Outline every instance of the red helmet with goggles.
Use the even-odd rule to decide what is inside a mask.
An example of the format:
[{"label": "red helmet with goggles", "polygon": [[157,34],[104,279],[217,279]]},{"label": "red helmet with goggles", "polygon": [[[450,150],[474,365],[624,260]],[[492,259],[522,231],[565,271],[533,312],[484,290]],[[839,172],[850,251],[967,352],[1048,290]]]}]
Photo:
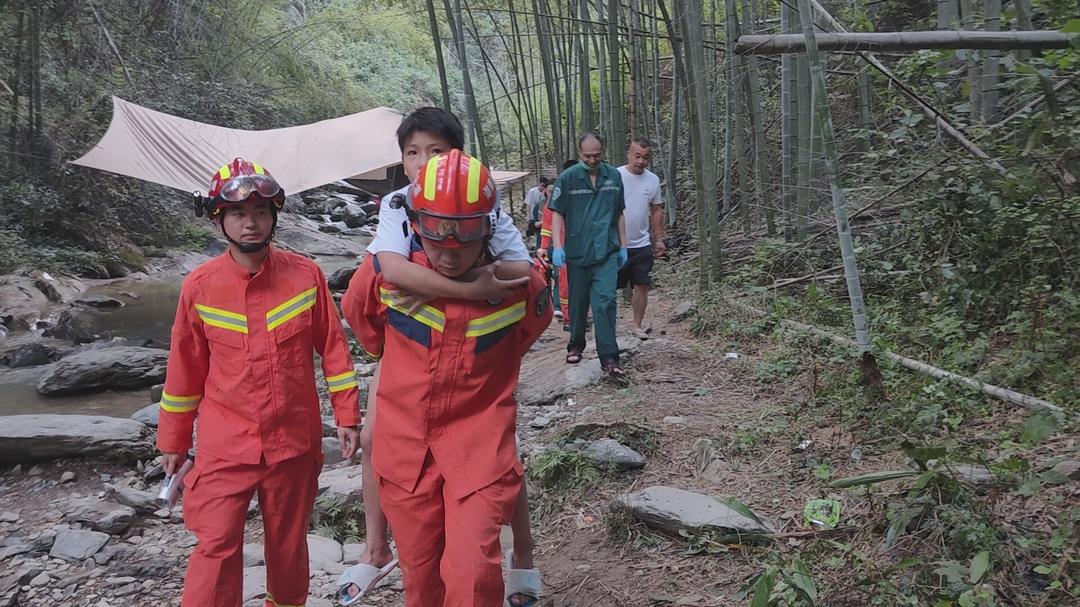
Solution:
[{"label": "red helmet with goggles", "polygon": [[204,213],[211,218],[217,217],[221,210],[228,205],[247,201],[252,196],[273,202],[275,211],[280,211],[284,202],[285,194],[279,183],[274,179],[268,171],[258,164],[236,157],[234,160],[218,169],[213,175],[208,196],[195,195],[196,214],[200,216]]},{"label": "red helmet with goggles", "polygon": [[491,216],[496,200],[496,185],[488,168],[478,161],[457,149],[431,159],[422,168],[410,189],[409,204],[409,215],[415,232],[444,246],[451,247],[490,237],[492,233],[492,221]]}]

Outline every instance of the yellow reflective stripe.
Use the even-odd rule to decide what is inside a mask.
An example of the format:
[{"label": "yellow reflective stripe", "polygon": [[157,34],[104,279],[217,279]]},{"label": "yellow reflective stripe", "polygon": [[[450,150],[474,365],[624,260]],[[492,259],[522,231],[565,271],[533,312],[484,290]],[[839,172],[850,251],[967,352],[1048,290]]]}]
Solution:
[{"label": "yellow reflective stripe", "polygon": [[424,187],[424,198],[428,200],[433,200],[435,196],[437,170],[439,161],[442,156],[435,156],[428,161],[426,168]]},{"label": "yellow reflective stripe", "polygon": [[381,358],[381,355],[372,353],[364,348],[364,350],[365,354],[369,357],[377,360]]},{"label": "yellow reflective stripe", "polygon": [[224,165],[219,171],[218,174],[220,179],[223,180],[229,179],[231,173],[228,165]]},{"label": "yellow reflective stripe", "polygon": [[195,304],[195,307],[200,317],[205,324],[224,329],[236,331],[244,334],[248,334],[247,321],[245,316],[240,314],[200,304]]},{"label": "yellow reflective stripe", "polygon": [[515,323],[524,318],[525,314],[526,303],[522,301],[487,316],[469,321],[467,327],[466,336],[473,337],[489,334],[502,329]]},{"label": "yellow reflective stripe", "polygon": [[300,314],[306,310],[313,307],[316,299],[316,295],[317,287],[312,287],[266,313],[268,331],[277,327]]},{"label": "yellow reflective stripe", "polygon": [[328,388],[331,393],[342,391],[354,387],[358,387],[358,382],[356,378],[355,372],[351,371],[326,378]]},{"label": "yellow reflective stripe", "polygon": [[305,604],[293,605],[288,605],[283,603],[279,603],[273,599],[272,595],[268,591],[265,596],[265,601],[275,607],[305,607]]},{"label": "yellow reflective stripe", "polygon": [[163,392],[161,399],[160,406],[163,410],[175,413],[183,413],[192,411],[196,409],[202,397],[201,394],[189,396],[176,396]]},{"label": "yellow reflective stripe", "polygon": [[550,237],[551,235],[551,231],[547,229],[541,229],[541,233],[540,231],[541,236],[546,236]]},{"label": "yellow reflective stripe", "polygon": [[480,182],[482,165],[478,158],[470,158],[468,170],[467,191],[466,200],[468,204],[474,204],[478,202],[480,194]]},{"label": "yellow reflective stripe", "polygon": [[384,287],[380,287],[380,301],[388,307],[413,318],[418,321],[438,331],[443,332],[445,325],[445,314],[441,311],[429,305],[424,305],[417,312],[409,314],[408,308],[397,304],[395,298],[395,292],[387,289]]},{"label": "yellow reflective stripe", "polygon": [[261,175],[266,174],[262,166],[256,163],[252,162],[252,165],[254,169],[257,174]]}]

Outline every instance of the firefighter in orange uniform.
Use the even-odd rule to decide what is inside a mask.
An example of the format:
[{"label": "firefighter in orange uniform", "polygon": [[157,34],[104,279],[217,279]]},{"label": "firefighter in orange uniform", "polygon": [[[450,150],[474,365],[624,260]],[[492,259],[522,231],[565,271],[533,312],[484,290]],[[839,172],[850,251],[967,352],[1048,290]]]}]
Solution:
[{"label": "firefighter in orange uniform", "polygon": [[184,607],[240,607],[242,598],[243,536],[249,501],[257,492],[264,523],[267,576],[266,607],[302,606],[307,601],[309,580],[306,535],[322,463],[320,407],[313,360],[315,351],[320,354],[344,456],[355,453],[359,426],[358,386],[342,327],[322,271],[309,259],[274,248],[270,243],[284,197],[283,189],[264,168],[238,158],[214,174],[208,198],[196,194],[196,212],[217,221],[229,244],[226,252],[196,269],[184,280],[174,323],[157,440],[167,474],[175,472],[193,443],[193,425],[199,419],[196,466],[185,478],[184,520],[199,540],[186,572],[182,603]]},{"label": "firefighter in orange uniform", "polygon": [[[398,300],[394,287],[382,280],[377,260],[369,255],[354,275],[342,304],[347,321],[368,353],[380,358],[379,407],[373,440],[373,465],[380,484],[381,501],[397,543],[407,607],[464,606],[488,607],[504,604],[499,541],[499,527],[510,519],[521,487],[523,470],[515,448],[516,403],[513,396],[523,356],[551,321],[550,292],[539,269],[534,269],[529,284],[516,290],[512,297],[491,301],[434,299],[413,312]],[[414,234],[410,259],[455,279],[487,261],[496,186],[486,166],[457,150],[432,158],[421,170],[406,202]]]},{"label": "firefighter in orange uniform", "polygon": [[[553,211],[545,205],[542,217],[541,240],[540,246],[537,250],[537,255],[546,264],[550,264],[549,254],[552,243],[552,217]],[[567,264],[559,266],[557,279],[559,294],[559,308],[563,316],[564,328],[568,329],[570,322],[569,299],[569,281],[567,275]],[[565,242],[565,235],[562,240]]]}]

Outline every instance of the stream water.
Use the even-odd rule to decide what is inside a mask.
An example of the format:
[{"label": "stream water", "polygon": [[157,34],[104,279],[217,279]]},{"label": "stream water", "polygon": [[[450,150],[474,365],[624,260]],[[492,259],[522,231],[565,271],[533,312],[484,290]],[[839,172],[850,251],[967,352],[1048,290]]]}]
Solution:
[{"label": "stream water", "polygon": [[[88,288],[83,295],[105,295],[126,303],[123,307],[101,309],[78,307],[79,313],[90,321],[94,331],[104,339],[123,338],[136,346],[150,341],[154,347],[167,347],[178,298],[182,277],[124,279]],[[98,392],[68,396],[44,398],[37,394],[36,383],[48,367],[34,367],[15,369],[0,366],[0,415],[55,413],[64,414],[90,414],[126,417],[150,403],[149,389]],[[0,353],[22,345],[37,342],[63,349],[72,347],[70,342],[46,339],[34,332],[17,332],[0,339]],[[341,268],[356,266],[355,258],[328,256],[316,260],[327,276]]]}]

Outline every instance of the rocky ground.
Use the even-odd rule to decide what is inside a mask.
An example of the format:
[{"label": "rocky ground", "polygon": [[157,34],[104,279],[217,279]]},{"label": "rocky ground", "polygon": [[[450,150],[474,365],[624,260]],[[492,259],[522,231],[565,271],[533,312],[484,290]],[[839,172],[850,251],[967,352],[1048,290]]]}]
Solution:
[{"label": "rocky ground", "polygon": [[[819,476],[821,462],[829,462],[832,478],[905,467],[902,455],[863,439],[839,418],[800,420],[798,404],[819,387],[818,366],[770,379],[781,343],[770,336],[695,337],[684,306],[674,306],[662,290],[653,297],[651,338],[643,342],[626,336],[625,318],[620,320],[620,343],[628,357],[629,379],[617,382],[602,377],[594,353],[576,367],[563,363],[565,333],[555,323],[525,360],[519,392],[519,425],[526,462],[537,560],[546,584],[545,606],[738,605],[748,600],[738,592],[771,558],[790,553],[813,539],[867,537],[861,549],[873,552],[882,530],[859,526],[880,508],[871,497],[828,487]],[[161,474],[149,452],[136,447],[148,444],[149,434],[138,428],[154,423],[153,408],[140,413],[136,428],[109,427],[110,439],[126,445],[127,461],[69,459],[4,468],[0,484],[0,606],[66,604],[83,606],[176,604],[186,559],[196,541],[182,526],[182,511],[159,511],[151,500]],[[360,555],[359,518],[353,515],[351,531],[342,505],[360,503],[360,465],[335,458],[336,438],[323,440],[328,464],[320,479],[319,515],[309,542],[312,566],[310,607],[331,604],[337,575]],[[1045,457],[1038,464],[1057,471],[1056,483],[1024,517],[1042,520],[1080,497],[1076,458]],[[261,561],[261,518],[253,502],[245,547],[245,604],[259,605],[265,576]],[[835,499],[842,507],[844,524],[835,529],[817,529],[804,519],[803,505],[812,498]],[[404,604],[397,573],[363,602],[369,607],[397,607]],[[993,491],[998,481],[985,467],[974,466],[955,472],[963,483]],[[0,462],[23,448],[0,436]],[[826,603],[861,604],[832,593]],[[36,431],[52,437],[65,428],[54,428]],[[370,375],[372,365],[357,364],[362,375]],[[1054,453],[1077,449],[1059,442]],[[80,432],[98,438],[96,426]],[[318,535],[334,535],[345,543]]]}]

